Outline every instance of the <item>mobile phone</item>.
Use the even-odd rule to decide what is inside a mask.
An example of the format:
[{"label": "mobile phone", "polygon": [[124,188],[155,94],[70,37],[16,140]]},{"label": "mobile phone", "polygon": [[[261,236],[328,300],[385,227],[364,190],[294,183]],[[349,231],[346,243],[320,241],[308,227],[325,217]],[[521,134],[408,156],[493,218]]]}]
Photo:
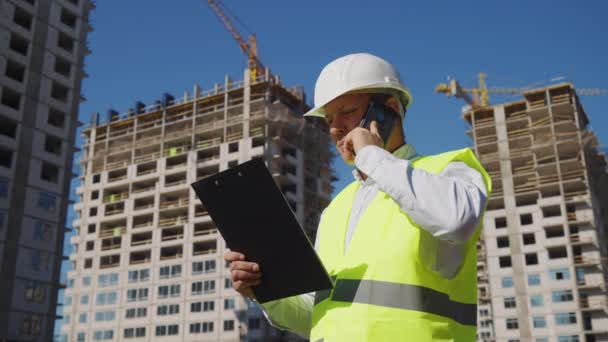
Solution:
[{"label": "mobile phone", "polygon": [[361,121],[359,127],[370,129],[371,122],[375,120],[377,123],[379,132],[384,144],[385,144],[390,135],[397,115],[395,111],[388,107],[373,100],[371,100],[369,104],[368,108]]}]

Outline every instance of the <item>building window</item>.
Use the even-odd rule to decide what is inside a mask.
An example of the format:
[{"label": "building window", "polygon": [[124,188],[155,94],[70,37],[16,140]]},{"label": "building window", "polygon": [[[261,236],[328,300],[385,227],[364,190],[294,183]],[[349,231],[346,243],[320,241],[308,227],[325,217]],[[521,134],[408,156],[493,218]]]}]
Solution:
[{"label": "building window", "polygon": [[576,324],[577,320],[576,317],[576,313],[572,312],[567,312],[569,313],[556,313],[555,316],[555,321],[556,325],[563,325]]},{"label": "building window", "polygon": [[501,236],[496,238],[497,240],[497,247],[500,248],[504,248],[509,247],[509,240],[507,236]]},{"label": "building window", "polygon": [[135,328],[128,328],[124,329],[124,337],[127,338],[136,338],[145,337],[146,335],[146,328],[144,327],[139,327]]},{"label": "building window", "polygon": [[523,244],[526,245],[531,245],[535,244],[535,237],[534,233],[526,233],[528,234],[523,234],[522,238],[523,240]]},{"label": "building window", "polygon": [[72,53],[74,49],[74,39],[62,32],[58,32],[58,35],[57,46],[70,53]]},{"label": "building window", "polygon": [[171,266],[164,266],[160,268],[160,272],[159,275],[160,279],[172,278],[181,276],[181,265],[173,265]]},{"label": "building window", "polygon": [[31,302],[44,303],[46,296],[46,286],[42,284],[33,281],[27,283],[25,287],[25,296],[24,296],[26,301]]},{"label": "building window", "polygon": [[167,326],[157,326],[156,329],[156,336],[167,336],[178,335],[179,331],[179,326],[177,325],[169,325]]},{"label": "building window", "polygon": [[509,308],[515,308],[516,306],[516,302],[515,297],[505,297],[504,300],[504,308],[508,309]]},{"label": "building window", "polygon": [[0,103],[17,111],[21,110],[20,109],[21,99],[21,95],[17,92],[10,89],[6,87],[2,87],[2,96],[0,100]]},{"label": "building window", "polygon": [[228,310],[236,308],[235,307],[235,299],[233,298],[226,298],[224,301],[224,310]]},{"label": "building window", "polygon": [[110,292],[104,293],[98,293],[96,296],[96,305],[106,305],[115,304],[117,299],[117,293],[114,291]]},{"label": "building window", "polygon": [[0,177],[0,198],[7,198],[8,196],[8,194],[9,180],[3,177]]},{"label": "building window", "polygon": [[52,183],[58,183],[59,177],[59,167],[56,166],[45,162],[42,162],[42,164],[40,178],[45,181]]},{"label": "building window", "polygon": [[518,329],[518,322],[517,318],[510,318],[506,319],[506,328],[507,330],[511,330]]},{"label": "building window", "polygon": [[538,257],[536,253],[527,253],[529,254],[525,254],[525,257],[526,265],[537,265],[538,263]]},{"label": "building window", "polygon": [[6,76],[11,79],[18,82],[23,82],[25,77],[25,75],[26,67],[20,64],[9,59],[7,59],[6,62],[6,67],[5,76]]},{"label": "building window", "polygon": [[72,304],[72,297],[70,296],[65,296],[64,299],[64,305],[67,306],[71,306]]},{"label": "building window", "polygon": [[89,302],[89,296],[87,295],[81,295],[80,298],[80,304],[83,305],[87,305]]},{"label": "building window", "polygon": [[196,295],[204,293],[206,294],[215,292],[215,280],[206,280],[202,282],[196,282],[192,283],[191,288],[193,296],[194,295]]},{"label": "building window", "polygon": [[129,319],[136,318],[146,317],[147,315],[147,308],[129,308],[131,309],[127,309],[125,313],[125,318]]},{"label": "building window", "polygon": [[544,227],[546,238],[550,238],[561,237],[565,235],[563,226],[562,225],[558,225],[556,226],[552,226]]},{"label": "building window", "polygon": [[539,274],[529,274],[528,277],[528,285],[531,286],[535,286],[540,285],[541,282]]},{"label": "building window", "polygon": [[55,82],[53,82],[51,86],[51,97],[56,100],[65,103],[67,103],[69,94],[69,89],[63,85],[59,83]]},{"label": "building window", "polygon": [[49,153],[57,155],[60,155],[62,150],[62,140],[56,137],[48,135],[46,135],[45,138],[44,150]]},{"label": "building window", "polygon": [[113,330],[106,330],[102,331],[94,331],[93,334],[93,339],[94,341],[105,340],[112,340],[113,338],[114,333]]},{"label": "building window", "polygon": [[148,288],[141,288],[137,289],[128,289],[127,292],[127,302],[140,301],[147,300],[148,298]]},{"label": "building window", "polygon": [[0,233],[3,230],[5,218],[5,211],[0,209]]},{"label": "building window", "polygon": [[71,28],[76,28],[77,17],[73,13],[69,11],[62,7],[60,21],[67,26]]},{"label": "building window", "polygon": [[31,29],[32,21],[32,15],[26,11],[19,7],[15,6],[14,9],[13,22],[29,31]]},{"label": "building window", "polygon": [[79,332],[77,335],[77,342],[85,342],[86,333],[84,332]]},{"label": "building window", "polygon": [[117,273],[111,273],[107,274],[102,274],[98,275],[98,287],[102,287],[111,286],[117,285],[119,280],[119,274]]},{"label": "building window", "polygon": [[558,342],[578,342],[580,341],[578,335],[571,335],[567,336],[558,336]]},{"label": "building window", "polygon": [[79,323],[83,324],[87,322],[87,313],[83,313],[79,314]]},{"label": "building window", "polygon": [[95,321],[98,322],[106,322],[113,321],[115,318],[115,311],[102,311],[100,312],[96,312],[95,315]]},{"label": "building window", "polygon": [[201,333],[201,329],[202,325],[201,323],[193,323],[189,325],[189,330],[190,334],[192,334]]},{"label": "building window", "polygon": [[528,225],[533,223],[533,219],[532,214],[528,214],[530,213],[526,214],[521,214],[520,217],[520,224],[523,225]]},{"label": "building window", "polygon": [[94,250],[94,246],[95,242],[93,241],[87,241],[86,244],[86,251],[90,251]]},{"label": "building window", "polygon": [[555,290],[557,291],[552,291],[552,301],[557,303],[562,302],[566,302],[573,301],[573,295],[571,290]]},{"label": "building window", "polygon": [[205,260],[207,261],[193,262],[192,265],[192,275],[215,272],[216,268],[216,261],[214,260]]},{"label": "building window", "polygon": [[47,119],[47,123],[58,128],[64,128],[66,114],[58,110],[53,108],[49,108],[48,116]]},{"label": "building window", "polygon": [[570,273],[569,269],[565,268],[562,268],[558,269],[553,269],[549,270],[549,276],[551,280],[559,281],[562,280],[566,280],[570,279]]},{"label": "building window", "polygon": [[177,304],[174,304],[170,305],[161,305],[157,307],[157,315],[160,316],[179,314],[179,305]]},{"label": "building window", "polygon": [[232,286],[232,280],[229,278],[225,278],[225,288],[231,288]]},{"label": "building window", "polygon": [[34,228],[32,238],[35,241],[50,241],[52,238],[52,227],[50,224],[39,221],[37,221],[34,226]]},{"label": "building window", "polygon": [[234,329],[234,320],[224,320],[223,323],[223,330],[226,331],[233,331]]},{"label": "building window", "polygon": [[24,56],[28,55],[29,44],[27,40],[28,39],[23,38],[16,34],[11,32],[10,42],[9,44],[9,48],[15,52]]},{"label": "building window", "polygon": [[129,271],[128,276],[128,282],[131,283],[137,282],[146,281],[149,279],[150,275],[149,269],[140,269],[142,270],[137,270]]},{"label": "building window", "polygon": [[505,228],[507,227],[507,222],[505,217],[496,217],[495,220],[495,225],[496,229]]},{"label": "building window", "polygon": [[503,256],[499,257],[499,264],[501,268],[507,268],[512,266],[511,257],[509,256]]},{"label": "building window", "polygon": [[543,306],[543,299],[542,295],[538,294],[539,295],[531,295],[530,298],[530,302],[532,307],[539,307]]},{"label": "building window", "polygon": [[35,315],[25,315],[22,321],[21,331],[23,335],[37,336],[41,334],[42,317]]},{"label": "building window", "polygon": [[544,317],[533,317],[533,327],[536,328],[545,328],[546,326],[546,321]]},{"label": "building window", "polygon": [[39,192],[38,200],[37,203],[37,207],[51,213],[55,212],[56,206],[56,196],[50,193],[46,192]]},{"label": "building window", "polygon": [[480,309],[479,312],[479,316],[482,317],[487,317],[489,315],[489,311],[486,309]]},{"label": "building window", "polygon": [[567,250],[565,246],[560,246],[562,247],[558,247],[548,248],[548,253],[549,259],[555,259],[562,258],[566,258],[568,254],[567,255]]}]

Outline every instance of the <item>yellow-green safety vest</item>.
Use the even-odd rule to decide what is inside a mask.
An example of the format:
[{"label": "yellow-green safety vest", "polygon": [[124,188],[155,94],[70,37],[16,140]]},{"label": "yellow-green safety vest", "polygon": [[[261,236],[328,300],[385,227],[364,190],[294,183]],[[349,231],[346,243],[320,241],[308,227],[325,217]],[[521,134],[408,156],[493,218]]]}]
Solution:
[{"label": "yellow-green safety vest", "polygon": [[[329,274],[336,280],[334,290],[317,292],[312,317],[311,342],[364,341],[474,341],[476,337],[477,313],[476,243],[481,231],[481,221],[475,232],[466,244],[463,263],[456,275],[448,279],[435,272],[420,260],[420,248],[430,248],[437,240],[413,221],[390,196],[380,190],[362,215],[346,252],[345,239],[350,211],[359,183],[355,181],[341,191],[325,210],[318,231],[318,253]],[[480,172],[483,177],[489,198],[491,187],[491,179],[471,150],[467,148],[431,156],[420,157],[412,161],[412,167],[438,175],[451,161],[461,161]]]}]

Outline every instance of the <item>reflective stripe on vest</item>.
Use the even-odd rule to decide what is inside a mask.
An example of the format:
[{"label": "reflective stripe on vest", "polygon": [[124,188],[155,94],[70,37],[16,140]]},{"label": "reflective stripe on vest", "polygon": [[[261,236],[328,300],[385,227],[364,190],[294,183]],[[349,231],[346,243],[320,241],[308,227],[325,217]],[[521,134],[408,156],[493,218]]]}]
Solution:
[{"label": "reflective stripe on vest", "polygon": [[464,325],[477,326],[477,305],[458,302],[450,299],[448,295],[426,287],[414,285],[371,280],[345,279],[338,279],[333,291],[326,290],[317,292],[314,305],[331,296],[332,301],[367,304],[424,312],[450,318]]}]

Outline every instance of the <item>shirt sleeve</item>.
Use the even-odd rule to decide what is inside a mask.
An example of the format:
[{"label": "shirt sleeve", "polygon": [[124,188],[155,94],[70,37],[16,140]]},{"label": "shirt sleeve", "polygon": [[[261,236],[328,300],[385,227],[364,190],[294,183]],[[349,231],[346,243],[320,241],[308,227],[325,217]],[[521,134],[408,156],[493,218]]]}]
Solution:
[{"label": "shirt sleeve", "polygon": [[410,161],[398,158],[382,148],[372,145],[361,148],[355,157],[355,164],[358,169],[377,183],[379,188],[393,198],[407,215],[421,227],[439,239],[457,243],[466,242],[473,234],[480,220],[487,198],[487,191],[482,177],[480,173],[463,162],[458,161],[452,162],[438,174],[433,174],[421,169],[413,168]]}]

